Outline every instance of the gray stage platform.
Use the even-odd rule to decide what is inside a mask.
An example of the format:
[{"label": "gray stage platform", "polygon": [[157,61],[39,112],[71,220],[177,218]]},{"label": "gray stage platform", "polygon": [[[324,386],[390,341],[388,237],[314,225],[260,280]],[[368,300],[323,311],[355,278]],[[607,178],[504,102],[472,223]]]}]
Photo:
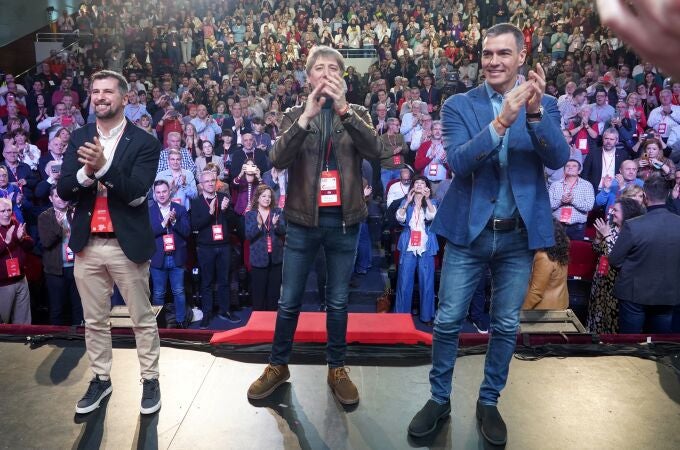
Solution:
[{"label": "gray stage platform", "polygon": [[[485,448],[474,418],[474,406],[483,366],[483,356],[469,356],[458,359],[452,415],[434,440],[411,441],[406,434],[407,423],[428,397],[427,366],[405,367],[352,366],[351,374],[363,398],[355,410],[344,410],[330,394],[325,382],[326,368],[319,365],[291,365],[291,383],[283,385],[271,400],[254,406],[247,401],[245,393],[250,382],[258,376],[264,366],[233,361],[204,353],[163,347],[161,357],[163,407],[158,415],[141,418],[138,411],[141,390],[135,349],[114,349],[113,394],[100,409],[85,417],[75,417],[73,407],[91,379],[83,344],[48,345],[32,350],[23,344],[1,343],[0,348],[0,449],[134,448],[187,449],[381,449],[436,448],[474,449]],[[534,362],[512,361],[510,382],[499,406],[509,427],[508,449],[680,449],[680,382],[669,368],[639,359],[624,357],[588,358],[546,359]]]}]

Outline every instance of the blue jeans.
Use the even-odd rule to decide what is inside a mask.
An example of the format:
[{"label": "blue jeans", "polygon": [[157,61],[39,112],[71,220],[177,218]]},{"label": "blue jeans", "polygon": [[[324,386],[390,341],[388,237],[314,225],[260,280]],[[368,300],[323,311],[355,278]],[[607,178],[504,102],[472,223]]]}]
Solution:
[{"label": "blue jeans", "polygon": [[670,333],[673,317],[673,306],[663,305],[645,305],[627,301],[619,300],[619,333],[626,334],[639,334],[643,332],[656,333]]},{"label": "blue jeans", "polygon": [[383,190],[383,195],[386,200],[387,193],[385,191],[389,182],[393,179],[397,179],[400,178],[400,169],[381,169],[381,179]]},{"label": "blue jeans", "polygon": [[585,232],[585,223],[573,223],[575,224],[565,225],[564,228],[566,233],[570,240],[584,240]]},{"label": "blue jeans", "polygon": [[278,308],[274,338],[270,362],[275,365],[288,364],[305,288],[307,278],[320,247],[324,248],[327,266],[326,304],[327,308],[327,363],[332,368],[344,366],[346,347],[347,307],[350,281],[355,259],[359,229],[359,224],[348,226],[344,233],[342,227],[306,227],[289,222],[283,256],[282,287]]},{"label": "blue jeans", "polygon": [[200,267],[202,311],[204,315],[211,315],[213,310],[213,287],[217,286],[217,299],[219,307],[219,313],[222,314],[229,312],[229,306],[230,288],[228,280],[230,269],[231,246],[227,245],[225,246],[197,246],[197,252],[198,262]]},{"label": "blue jeans", "polygon": [[420,320],[423,322],[429,322],[433,320],[435,313],[434,284],[434,257],[430,255],[426,255],[418,256],[414,253],[410,251],[404,251],[400,256],[395,305],[395,313],[407,313],[411,312],[413,294],[414,280],[414,273],[417,265],[418,274],[420,305]]},{"label": "blue jeans", "polygon": [[430,378],[432,399],[441,404],[449,401],[452,390],[452,378],[457,353],[459,333],[468,310],[471,299],[488,265],[491,273],[492,297],[490,316],[490,338],[485,362],[484,379],[479,392],[479,399],[482,404],[495,405],[506,383],[511,359],[515,348],[520,309],[526,293],[534,255],[534,250],[529,250],[527,233],[525,229],[501,232],[484,229],[468,248],[447,242],[442,267],[439,294],[439,307],[435,318],[432,351],[433,366],[430,372]]},{"label": "blue jeans", "polygon": [[552,61],[557,61],[558,59],[562,59],[562,61],[565,57],[566,53],[565,51],[553,51],[551,55],[551,56]]},{"label": "blue jeans", "polygon": [[175,307],[176,322],[180,323],[185,320],[186,304],[184,285],[184,267],[176,267],[173,255],[166,255],[164,259],[163,267],[159,268],[149,267],[153,285],[153,290],[152,305],[163,305],[165,301],[166,287],[169,279]]},{"label": "blue jeans", "polygon": [[371,242],[368,224],[365,220],[364,222],[360,223],[358,244],[357,249],[357,255],[355,265],[355,271],[362,274],[366,273],[372,266],[372,255]]},{"label": "blue jeans", "polygon": [[480,320],[484,317],[486,301],[486,290],[490,275],[488,270],[484,270],[472,298],[469,312],[471,321],[476,321]]}]

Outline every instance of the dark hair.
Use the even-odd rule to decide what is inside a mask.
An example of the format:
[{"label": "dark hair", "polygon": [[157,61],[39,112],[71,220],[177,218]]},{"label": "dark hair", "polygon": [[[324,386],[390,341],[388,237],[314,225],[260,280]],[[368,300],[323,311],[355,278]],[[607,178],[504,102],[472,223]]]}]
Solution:
[{"label": "dark hair", "polygon": [[629,219],[640,216],[644,214],[644,210],[642,205],[632,198],[621,197],[614,202],[620,204],[622,213],[622,223]]},{"label": "dark hair", "polygon": [[254,124],[263,125],[264,123],[263,119],[259,117],[255,117],[251,119],[251,124]]},{"label": "dark hair", "polygon": [[[421,175],[411,179],[411,182],[409,190],[413,188],[416,181],[424,181],[426,185],[427,188],[430,189],[430,199],[432,196],[432,188],[431,181],[425,177]],[[422,208],[427,208],[426,200],[424,196],[421,203]]]},{"label": "dark hair", "polygon": [[154,188],[161,185],[165,185],[168,189],[170,188],[169,183],[164,179],[159,179],[154,181],[153,186]]},{"label": "dark hair", "polygon": [[670,193],[671,189],[669,182],[659,175],[654,173],[644,182],[643,189],[646,197],[650,202],[657,203],[662,203],[666,201]]},{"label": "dark hair", "polygon": [[585,88],[579,88],[575,89],[572,95],[574,97],[578,95],[587,93],[587,92]]},{"label": "dark hair", "polygon": [[509,23],[501,23],[491,27],[487,30],[486,37],[503,35],[504,34],[512,34],[516,42],[517,51],[519,52],[525,48],[524,36],[521,30],[517,27]]},{"label": "dark hair", "polygon": [[567,266],[569,263],[570,240],[562,224],[553,217],[553,226],[555,241],[555,245],[544,249],[549,259],[563,266]]},{"label": "dark hair", "polygon": [[95,80],[105,79],[112,78],[116,79],[118,83],[118,88],[121,95],[124,96],[127,94],[129,87],[127,81],[123,75],[117,72],[109,70],[101,70],[91,75],[90,80],[92,86]]}]

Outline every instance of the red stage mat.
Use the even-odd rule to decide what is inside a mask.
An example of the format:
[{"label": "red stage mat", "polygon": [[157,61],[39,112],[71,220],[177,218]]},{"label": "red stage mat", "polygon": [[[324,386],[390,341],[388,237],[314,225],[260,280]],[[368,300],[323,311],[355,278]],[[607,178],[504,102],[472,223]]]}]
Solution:
[{"label": "red stage mat", "polygon": [[[432,345],[432,335],[415,329],[411,314],[348,313],[347,344],[357,343],[366,344],[423,344]],[[273,340],[276,316],[276,312],[253,312],[247,324],[243,327],[213,334],[211,341],[212,345],[223,344],[239,345],[271,343]],[[323,343],[327,342],[326,329],[326,313],[320,312],[301,312],[296,332],[294,336],[294,342],[303,343]]]}]

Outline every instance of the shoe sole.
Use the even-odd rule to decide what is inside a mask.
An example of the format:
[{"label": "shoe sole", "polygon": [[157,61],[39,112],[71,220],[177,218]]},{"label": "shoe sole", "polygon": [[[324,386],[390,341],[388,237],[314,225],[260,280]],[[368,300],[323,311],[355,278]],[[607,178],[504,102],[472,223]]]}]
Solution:
[{"label": "shoe sole", "polygon": [[285,382],[290,378],[290,374],[287,374],[287,376],[278,382],[269,389],[261,394],[252,394],[249,392],[247,393],[247,397],[252,400],[260,400],[265,398],[271,395],[279,386]]},{"label": "shoe sole", "polygon": [[77,414],[87,414],[93,411],[98,408],[102,400],[112,393],[112,386],[109,386],[102,394],[96,402],[89,406],[84,408],[81,408],[76,405],[75,410]]},{"label": "shoe sole", "polygon": [[140,407],[140,413],[144,415],[147,415],[152,414],[160,410],[161,406],[161,400],[159,400],[159,402],[155,405],[149,408],[144,408]]},{"label": "shoe sole", "polygon": [[503,440],[494,440],[487,436],[485,432],[484,431],[483,424],[479,410],[477,410],[476,413],[477,420],[480,422],[480,431],[483,437],[490,443],[498,446],[505,445],[507,441],[507,438]]},{"label": "shoe sole", "polygon": [[424,432],[419,432],[413,431],[409,426],[408,433],[415,437],[423,437],[428,435],[435,431],[438,426],[440,421],[441,421],[449,416],[451,412],[450,406],[448,409],[437,417],[432,427]]}]

